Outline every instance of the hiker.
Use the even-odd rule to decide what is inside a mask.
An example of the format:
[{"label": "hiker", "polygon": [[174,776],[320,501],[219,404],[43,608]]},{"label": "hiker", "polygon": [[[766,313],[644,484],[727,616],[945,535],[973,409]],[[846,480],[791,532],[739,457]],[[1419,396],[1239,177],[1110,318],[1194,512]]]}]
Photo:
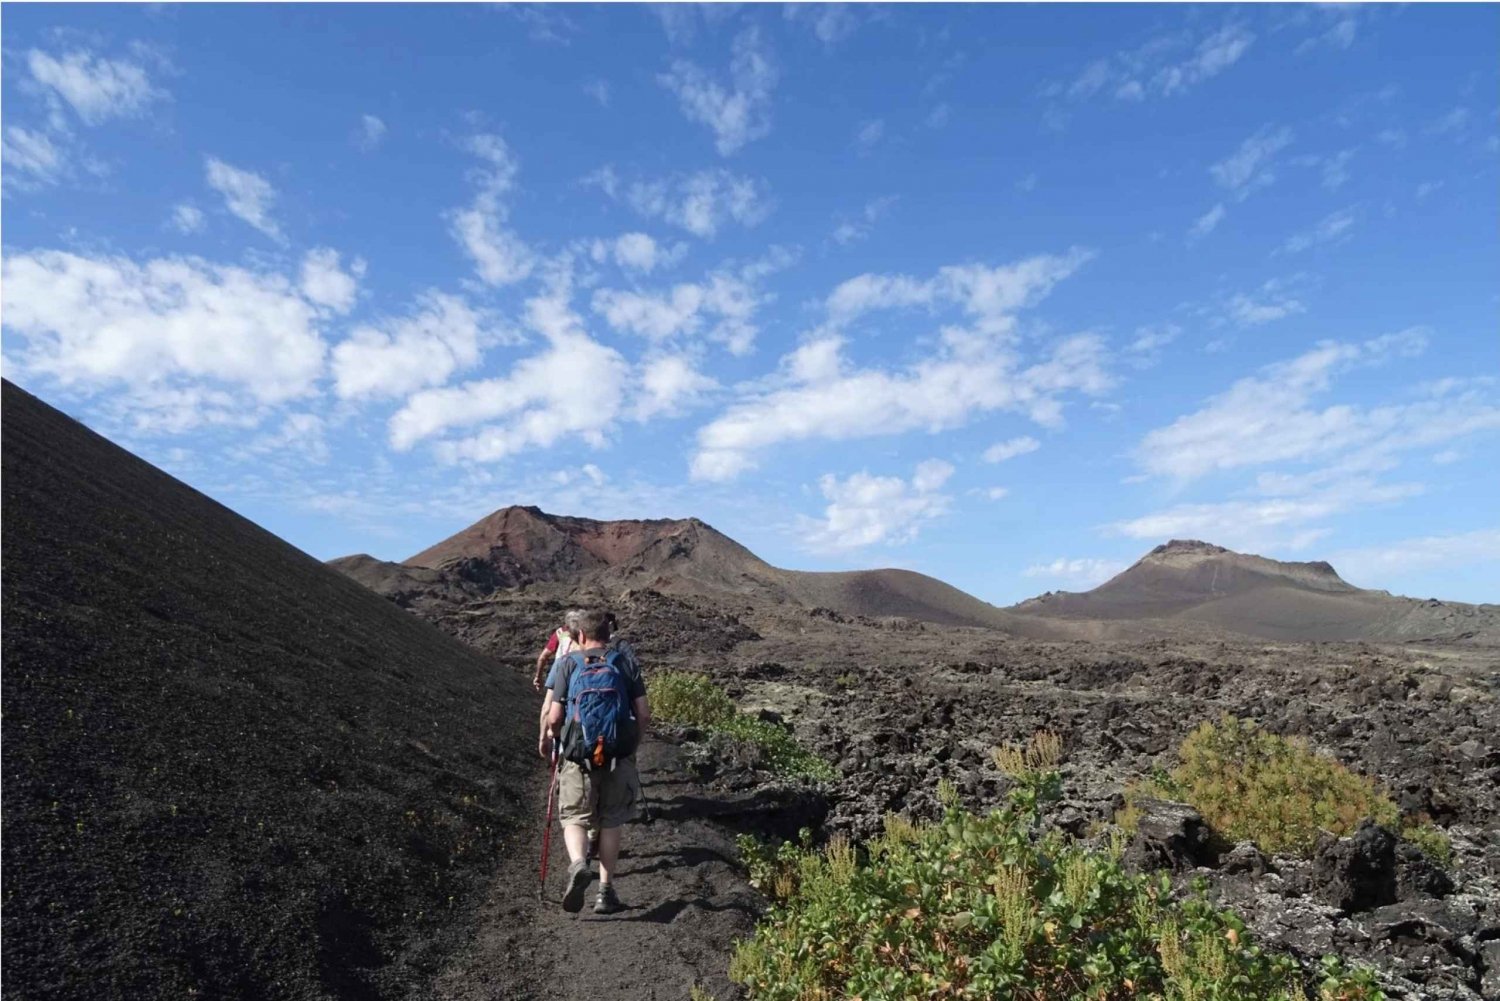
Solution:
[{"label": "hiker", "polygon": [[550,664],[553,668],[561,658],[567,655],[576,644],[576,620],[579,610],[573,609],[565,613],[563,624],[549,634],[547,642],[537,658],[533,682],[534,690],[542,691],[544,674]]},{"label": "hiker", "polygon": [[651,719],[644,680],[635,659],[609,647],[610,627],[608,612],[592,608],[579,616],[579,646],[558,664],[548,719],[549,733],[544,733],[539,748],[547,757],[549,741],[555,740],[562,759],[558,772],[559,816],[570,861],[562,907],[571,914],[580,911],[591,876],[588,857],[590,827],[599,830],[600,885],[594,907],[595,914],[610,914],[623,909],[612,882],[620,851],[621,827],[632,815],[640,792],[634,752]]}]

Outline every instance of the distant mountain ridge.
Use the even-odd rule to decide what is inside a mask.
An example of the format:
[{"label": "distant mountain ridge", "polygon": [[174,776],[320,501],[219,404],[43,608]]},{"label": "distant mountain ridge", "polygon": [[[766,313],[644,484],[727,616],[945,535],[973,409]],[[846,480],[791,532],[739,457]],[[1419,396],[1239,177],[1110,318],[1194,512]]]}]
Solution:
[{"label": "distant mountain ridge", "polygon": [[1326,561],[1290,562],[1239,553],[1198,540],[1173,540],[1150,551],[1128,569],[1088,592],[1050,592],[1011,607],[1018,614],[1057,620],[1102,621],[1163,620],[1202,624],[1251,636],[1292,641],[1467,639],[1481,634],[1500,635],[1500,606],[1467,604],[1405,598],[1349,585]]},{"label": "distant mountain ridge", "polygon": [[1467,639],[1479,636],[1500,638],[1500,607],[1413,600],[1353,587],[1326,562],[1286,562],[1237,552],[1201,541],[1176,539],[1153,549],[1125,571],[1088,593],[1051,592],[1006,608],[991,605],[940,580],[913,571],[890,569],[819,573],[774,568],[740,544],[697,518],[604,521],[546,513],[535,507],[502,508],[397,565],[360,555],[331,561],[334,566],[403,605],[439,593],[445,601],[460,601],[500,589],[541,584],[560,584],[608,593],[644,587],[665,593],[829,609],[844,615],[909,618],[944,625],[991,628],[1039,639],[1130,639],[1166,634],[1210,637],[1224,633],[1286,641]]}]

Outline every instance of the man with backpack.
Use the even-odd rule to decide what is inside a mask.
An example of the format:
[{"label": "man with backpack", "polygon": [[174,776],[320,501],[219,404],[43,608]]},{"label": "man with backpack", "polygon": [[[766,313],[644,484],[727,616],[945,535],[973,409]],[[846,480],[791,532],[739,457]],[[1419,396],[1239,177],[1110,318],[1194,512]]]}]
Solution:
[{"label": "man with backpack", "polygon": [[640,791],[634,752],[649,724],[650,714],[645,685],[636,660],[611,647],[609,612],[592,608],[579,615],[579,646],[557,665],[548,722],[561,758],[558,775],[559,815],[570,860],[562,908],[572,914],[580,910],[592,875],[588,860],[590,827],[599,831],[600,886],[594,907],[595,914],[610,914],[623,909],[612,882],[620,848],[621,826],[632,816]]}]

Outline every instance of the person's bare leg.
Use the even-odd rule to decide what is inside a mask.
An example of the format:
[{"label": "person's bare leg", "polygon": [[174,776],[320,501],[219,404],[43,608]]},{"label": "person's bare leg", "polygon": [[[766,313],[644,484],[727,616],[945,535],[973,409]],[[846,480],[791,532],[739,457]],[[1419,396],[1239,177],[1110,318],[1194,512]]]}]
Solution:
[{"label": "person's bare leg", "polygon": [[[564,828],[564,838],[570,861],[576,862],[587,857],[589,839],[587,829],[581,825],[569,825]],[[615,844],[618,845],[618,838]]]},{"label": "person's bare leg", "polygon": [[599,841],[600,884],[607,887],[611,882],[612,874],[618,860],[621,841],[621,827],[601,829]]}]

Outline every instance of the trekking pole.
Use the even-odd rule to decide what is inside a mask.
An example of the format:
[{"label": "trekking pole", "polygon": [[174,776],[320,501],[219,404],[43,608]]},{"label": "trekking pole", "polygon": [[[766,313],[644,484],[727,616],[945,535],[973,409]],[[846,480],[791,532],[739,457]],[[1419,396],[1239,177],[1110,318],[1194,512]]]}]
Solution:
[{"label": "trekking pole", "polygon": [[554,746],[551,756],[552,765],[547,797],[545,820],[542,842],[542,852],[538,893],[538,900],[544,898],[545,884],[550,856],[550,839],[553,808],[558,778],[559,757]]}]

